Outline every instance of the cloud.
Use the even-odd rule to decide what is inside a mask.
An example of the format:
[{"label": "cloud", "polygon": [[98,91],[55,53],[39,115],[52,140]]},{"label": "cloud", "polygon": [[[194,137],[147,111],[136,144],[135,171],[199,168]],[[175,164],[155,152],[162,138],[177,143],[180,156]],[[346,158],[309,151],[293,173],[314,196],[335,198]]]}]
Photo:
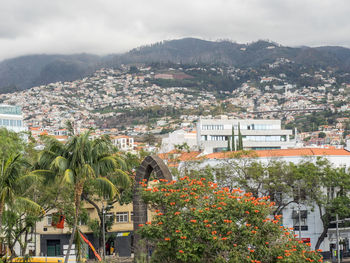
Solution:
[{"label": "cloud", "polygon": [[350,21],[348,17],[350,6],[348,0],[208,0],[94,0],[61,0],[57,1],[37,0],[5,0],[0,10],[0,59],[26,54],[41,53],[74,53],[87,52],[101,54],[124,52],[138,46],[155,42],[162,40],[192,36],[212,40],[225,38],[245,43],[259,39],[269,39],[285,45],[341,45],[350,47]]}]

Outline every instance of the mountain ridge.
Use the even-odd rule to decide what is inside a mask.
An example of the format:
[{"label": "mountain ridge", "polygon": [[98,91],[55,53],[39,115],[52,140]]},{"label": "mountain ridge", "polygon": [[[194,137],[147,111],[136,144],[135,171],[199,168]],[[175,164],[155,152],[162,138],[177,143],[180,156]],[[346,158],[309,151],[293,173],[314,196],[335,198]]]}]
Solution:
[{"label": "mountain ridge", "polygon": [[133,64],[138,63],[147,64],[157,62],[165,63],[198,64],[222,64],[242,68],[257,68],[273,62],[279,58],[289,59],[299,66],[314,68],[333,68],[341,72],[350,70],[350,49],[345,47],[337,46],[305,47],[287,47],[271,41],[260,40],[247,44],[241,44],[227,40],[217,41],[212,41],[195,38],[181,38],[183,39],[168,40],[132,49],[126,53],[101,56],[85,53],[69,55],[49,54],[42,54],[23,56],[4,60],[0,62],[0,93],[5,93],[28,89],[34,86],[60,81],[71,81],[91,75],[95,71],[104,67],[118,68],[122,64]]}]

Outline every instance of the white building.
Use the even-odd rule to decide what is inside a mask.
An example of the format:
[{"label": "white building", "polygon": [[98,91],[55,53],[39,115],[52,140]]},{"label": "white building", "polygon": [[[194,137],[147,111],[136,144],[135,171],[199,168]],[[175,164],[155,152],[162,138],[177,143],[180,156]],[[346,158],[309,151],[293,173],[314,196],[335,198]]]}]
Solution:
[{"label": "white building", "polygon": [[162,141],[161,148],[160,152],[164,153],[172,151],[175,147],[177,145],[182,145],[185,143],[188,145],[191,150],[193,150],[197,149],[197,136],[195,131],[189,132],[187,132],[181,129],[182,130],[177,130],[169,134],[167,138],[163,138]]},{"label": "white building", "polygon": [[0,127],[4,127],[9,130],[16,132],[20,132],[25,131],[27,130],[23,123],[23,117],[21,109],[19,106],[14,106],[10,105],[0,104]]},{"label": "white building", "polygon": [[227,150],[228,144],[228,138],[232,143],[232,129],[234,129],[235,141],[237,146],[238,138],[238,128],[239,126],[242,135],[243,145],[244,149],[258,150],[275,149],[283,149],[295,147],[295,140],[290,140],[290,136],[292,135],[292,130],[281,130],[281,120],[264,120],[246,119],[242,120],[236,119],[208,119],[200,118],[197,124],[197,146],[206,153],[218,152]]},{"label": "white building", "polygon": [[132,137],[126,136],[115,136],[111,138],[111,139],[114,145],[117,146],[119,150],[124,151],[133,151],[135,146],[134,144],[134,140]]}]

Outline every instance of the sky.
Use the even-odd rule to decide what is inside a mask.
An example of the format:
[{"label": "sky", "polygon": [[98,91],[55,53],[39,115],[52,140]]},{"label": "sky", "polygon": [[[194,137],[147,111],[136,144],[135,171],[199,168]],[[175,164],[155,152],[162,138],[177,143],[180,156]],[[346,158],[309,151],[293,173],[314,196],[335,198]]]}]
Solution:
[{"label": "sky", "polygon": [[125,52],[133,48],[165,40],[177,39],[187,37],[195,37],[207,40],[213,40],[227,39],[241,43],[246,43],[262,39],[267,39],[288,46],[297,46],[304,45],[311,46],[334,45],[350,47],[350,0],[0,0],[0,60],[28,54],[69,54],[86,52],[100,55]]}]

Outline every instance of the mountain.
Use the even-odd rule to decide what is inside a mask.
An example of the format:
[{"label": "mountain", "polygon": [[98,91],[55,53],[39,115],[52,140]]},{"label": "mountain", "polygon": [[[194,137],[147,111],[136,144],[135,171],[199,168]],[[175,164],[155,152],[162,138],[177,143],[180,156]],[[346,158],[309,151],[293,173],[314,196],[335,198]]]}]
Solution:
[{"label": "mountain", "polygon": [[22,90],[30,88],[34,86],[45,84],[58,81],[72,81],[83,77],[94,72],[99,66],[101,58],[98,56],[87,54],[78,54],[76,55],[37,55],[23,56],[12,59],[5,60],[0,63],[0,93],[12,92],[18,90]]},{"label": "mountain", "polygon": [[295,67],[326,68],[330,67],[342,72],[350,71],[350,49],[342,47],[333,47],[329,46],[312,48],[308,47],[286,47],[273,42],[260,40],[249,44],[240,44],[229,41],[209,41],[192,38],[186,38],[175,40],[165,41],[133,49],[123,54],[116,54],[102,57],[89,54],[65,55],[38,55],[24,56],[0,62],[0,93],[11,92],[30,88],[30,87],[58,81],[70,81],[85,77],[101,67],[112,67],[117,68],[122,64],[149,63],[157,62],[191,64],[199,63],[210,64],[224,64],[241,68],[258,68],[268,63],[272,63],[279,58],[285,58],[293,61]]}]

